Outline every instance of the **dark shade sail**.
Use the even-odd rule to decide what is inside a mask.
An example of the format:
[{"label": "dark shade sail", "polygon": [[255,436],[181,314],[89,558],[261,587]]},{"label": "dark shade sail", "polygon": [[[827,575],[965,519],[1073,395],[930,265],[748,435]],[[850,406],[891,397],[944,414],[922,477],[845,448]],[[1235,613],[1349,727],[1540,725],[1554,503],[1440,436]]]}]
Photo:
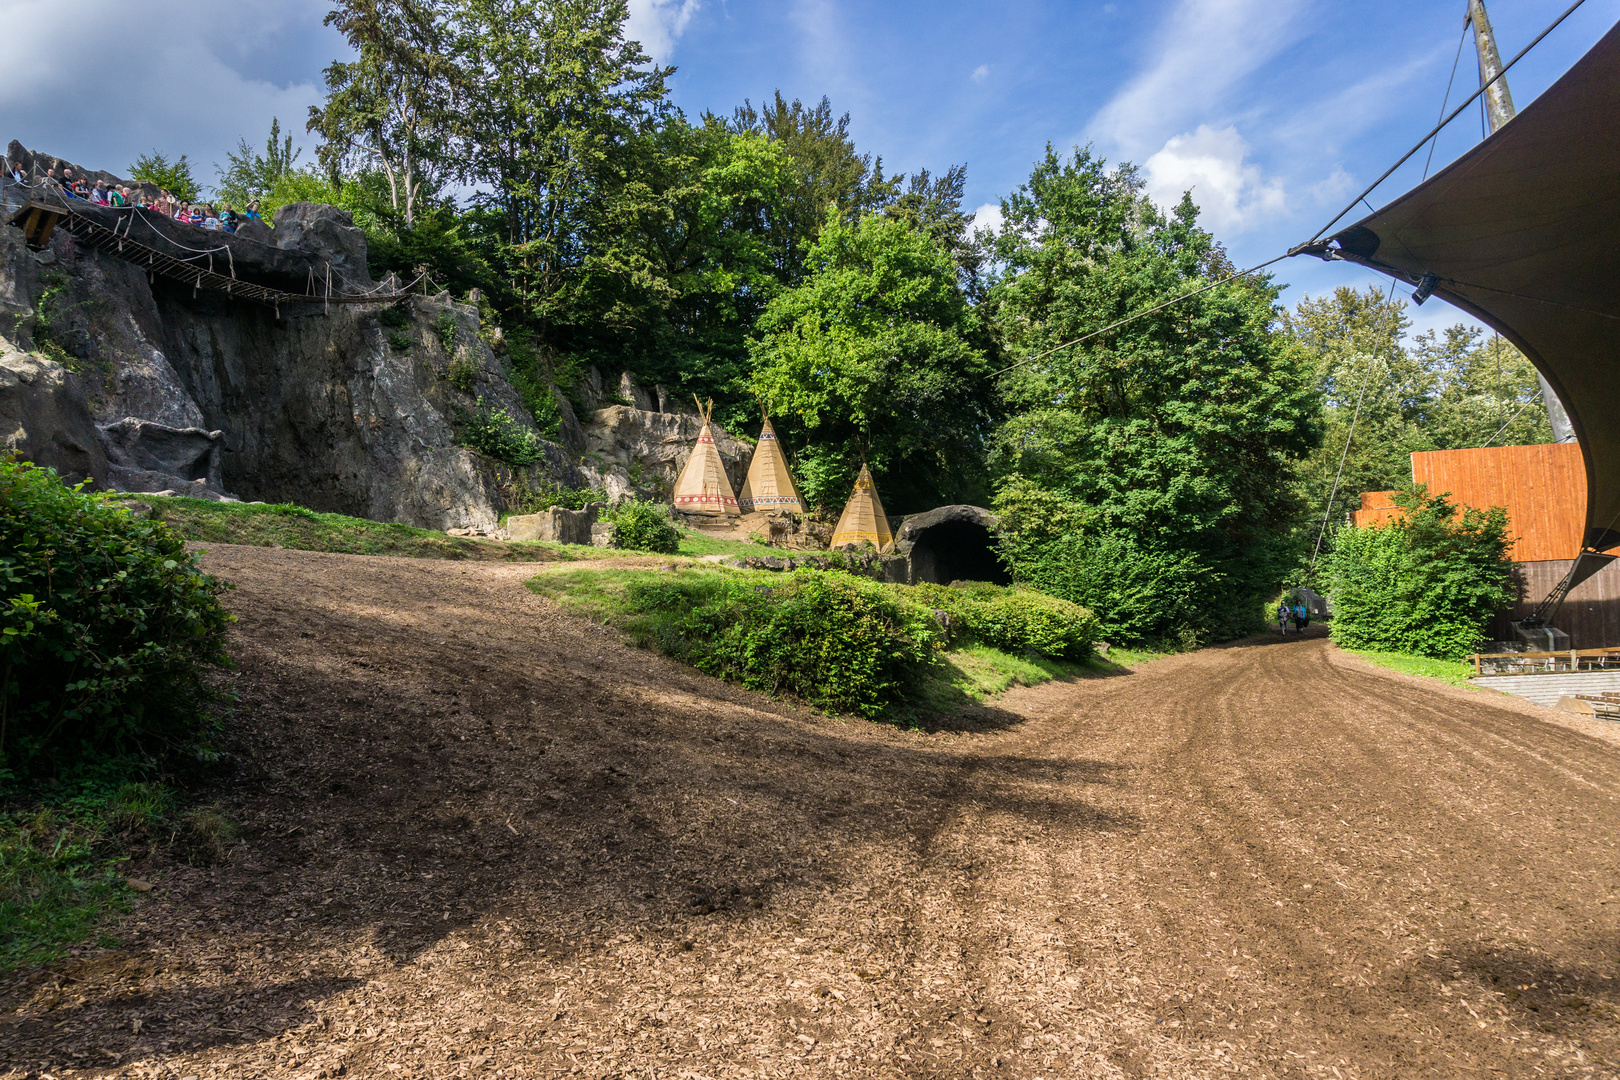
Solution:
[{"label": "dark shade sail", "polygon": [[1478,318],[1513,342],[1549,380],[1567,410],[1583,451],[1588,487],[1585,543],[1601,549],[1620,543],[1620,235],[1620,24],[1616,24],[1576,65],[1516,117],[1438,175],[1353,226],[1302,251],[1359,263],[1417,286],[1427,274],[1438,280],[1433,292]]}]

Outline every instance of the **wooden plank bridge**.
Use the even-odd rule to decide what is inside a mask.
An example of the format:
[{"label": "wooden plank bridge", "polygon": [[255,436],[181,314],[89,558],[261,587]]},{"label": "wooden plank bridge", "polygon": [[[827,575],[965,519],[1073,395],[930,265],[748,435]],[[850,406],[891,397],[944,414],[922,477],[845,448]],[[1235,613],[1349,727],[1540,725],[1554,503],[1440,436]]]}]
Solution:
[{"label": "wooden plank bridge", "polygon": [[[18,200],[13,185],[4,204],[10,224],[23,230],[31,250],[43,250],[58,227],[80,242],[146,269],[148,273],[191,285],[194,290],[204,288],[276,308],[278,316],[283,304],[351,305],[356,304],[393,304],[412,294],[406,289],[381,287],[371,290],[344,290],[341,279],[335,289],[329,264],[323,276],[309,272],[309,285],[304,293],[278,288],[238,276],[232,246],[228,241],[210,249],[187,249],[145,221],[147,233],[184,253],[174,255],[130,234],[139,219],[153,212],[139,207],[95,207],[96,215],[73,205],[77,200],[36,187],[29,190],[26,200]],[[102,211],[114,220],[110,226],[97,219]],[[199,231],[203,237],[232,235]]]}]

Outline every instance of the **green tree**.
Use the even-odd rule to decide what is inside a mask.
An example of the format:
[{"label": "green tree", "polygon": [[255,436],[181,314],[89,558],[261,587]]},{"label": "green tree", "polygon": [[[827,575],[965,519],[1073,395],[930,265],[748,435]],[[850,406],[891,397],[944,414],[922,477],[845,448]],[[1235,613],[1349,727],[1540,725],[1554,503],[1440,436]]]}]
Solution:
[{"label": "green tree", "polygon": [[[1200,637],[1231,635],[1248,629],[1260,602],[1297,556],[1304,530],[1294,471],[1320,440],[1320,399],[1307,354],[1291,337],[1275,330],[1277,288],[1259,277],[1233,281],[1074,347],[1065,343],[1230,274],[1230,264],[1211,236],[1196,226],[1196,209],[1187,198],[1167,217],[1144,196],[1139,175],[1127,166],[1110,170],[1086,148],[1064,160],[1049,148],[1027,183],[1002,203],[1004,226],[989,242],[985,310],[1003,355],[1022,362],[1000,384],[1009,416],[996,433],[994,464],[1005,478],[1023,477],[1087,507],[1095,537],[1128,537],[1133,548],[1199,582],[1185,611],[1174,614]],[[1105,604],[1078,598],[1107,622]]]},{"label": "green tree", "polygon": [[481,229],[495,244],[492,261],[505,279],[510,307],[521,307],[544,332],[556,326],[577,328],[599,313],[587,301],[589,274],[620,272],[611,244],[656,201],[654,187],[635,170],[643,141],[668,114],[665,84],[670,69],[653,66],[638,44],[623,39],[627,0],[461,0],[451,15],[459,92],[454,129],[460,178],[479,187],[473,202],[481,211]]},{"label": "green tree", "polygon": [[434,192],[447,166],[452,111],[458,85],[457,52],[445,4],[434,0],[342,0],[324,21],[339,30],[357,53],[357,60],[333,62],[324,73],[328,96],[323,106],[311,106],[306,129],[322,135],[319,160],[333,179],[352,169],[375,170],[387,179],[391,211],[407,230],[415,226],[424,189]]},{"label": "green tree", "polygon": [[1333,637],[1346,647],[1458,660],[1480,646],[1488,619],[1516,599],[1508,553],[1508,520],[1503,508],[1460,509],[1441,496],[1430,496],[1421,485],[1409,486],[1396,497],[1406,514],[1379,527],[1339,529],[1324,568],[1334,602]]},{"label": "green tree", "polygon": [[178,199],[188,202],[195,202],[200,194],[200,189],[192,173],[187,155],[183,154],[175,161],[171,162],[161,153],[155,150],[150,154],[142,155],[129,167],[130,179],[139,182],[150,183],[168,191]]},{"label": "green tree", "polygon": [[285,176],[294,172],[294,166],[301,152],[293,148],[292,134],[282,135],[278,118],[273,118],[264,155],[254,151],[243,137],[236,152],[228,152],[226,167],[215,166],[219,182],[215,191],[221,200],[242,208],[254,201],[263,202],[275,189]]},{"label": "green tree", "polygon": [[985,353],[974,344],[980,328],[959,287],[954,262],[928,234],[903,221],[871,213],[847,224],[832,210],[808,256],[804,284],[775,296],[759,320],[751,385],[756,396],[780,417],[805,456],[841,462],[844,493],[863,456],[873,468],[892,509],[922,509],[944,502],[982,498],[984,444],[994,408]]},{"label": "green tree", "polygon": [[1496,336],[1482,344],[1480,331],[1459,324],[1440,332],[1428,331],[1409,341],[1406,301],[1373,284],[1361,291],[1342,286],[1326,297],[1307,298],[1283,316],[1283,325],[1312,356],[1325,404],[1325,435],[1321,447],[1307,459],[1301,471],[1301,487],[1317,523],[1337,521],[1358,505],[1361,492],[1399,489],[1412,481],[1411,454],[1422,451],[1547,442],[1551,437],[1533,368],[1513,347]]}]

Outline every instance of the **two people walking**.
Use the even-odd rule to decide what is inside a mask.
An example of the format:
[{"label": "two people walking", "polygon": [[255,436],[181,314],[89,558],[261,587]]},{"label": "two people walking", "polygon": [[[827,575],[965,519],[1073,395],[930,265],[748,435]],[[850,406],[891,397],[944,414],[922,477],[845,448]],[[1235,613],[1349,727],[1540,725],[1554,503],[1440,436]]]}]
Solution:
[{"label": "two people walking", "polygon": [[1292,623],[1295,633],[1301,633],[1305,627],[1309,625],[1309,610],[1303,601],[1291,605],[1284,600],[1279,602],[1276,612],[1280,635],[1287,637],[1289,624]]}]

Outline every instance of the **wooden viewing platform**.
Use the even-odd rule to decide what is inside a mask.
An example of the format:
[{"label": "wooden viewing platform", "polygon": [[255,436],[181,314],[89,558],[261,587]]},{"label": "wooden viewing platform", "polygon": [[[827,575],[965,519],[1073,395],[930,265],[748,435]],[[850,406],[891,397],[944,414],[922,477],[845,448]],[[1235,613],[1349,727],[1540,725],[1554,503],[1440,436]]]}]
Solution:
[{"label": "wooden viewing platform", "polygon": [[[276,287],[238,275],[235,254],[229,242],[210,249],[187,249],[142,218],[152,212],[136,207],[74,206],[77,201],[34,187],[21,205],[7,215],[10,224],[25,231],[30,249],[43,250],[58,227],[85,244],[146,269],[151,274],[274,307],[278,313],[282,304],[392,304],[412,294],[407,289],[379,287],[369,291],[347,291],[335,287],[329,263],[325,274],[317,276],[313,267],[318,258],[309,253],[270,248],[277,253],[301,256],[309,263],[309,287],[302,292]],[[185,253],[175,255],[160,249],[145,239],[144,232]],[[130,235],[139,220],[145,226],[142,238]],[[233,235],[200,231],[200,239]],[[8,190],[7,210],[17,203],[13,193]],[[100,217],[111,217],[112,224],[103,223]]]}]

